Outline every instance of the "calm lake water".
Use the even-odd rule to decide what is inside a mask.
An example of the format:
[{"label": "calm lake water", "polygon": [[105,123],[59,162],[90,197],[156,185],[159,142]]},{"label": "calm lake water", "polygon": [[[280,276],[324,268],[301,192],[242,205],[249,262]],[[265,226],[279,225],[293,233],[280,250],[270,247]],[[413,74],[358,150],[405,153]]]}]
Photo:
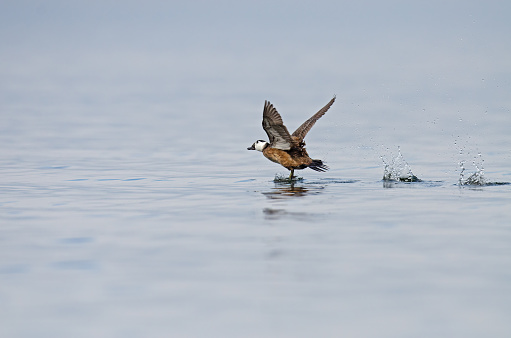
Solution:
[{"label": "calm lake water", "polygon": [[[17,338],[92,337],[222,337],[511,338],[511,82],[510,5],[504,2],[352,2],[323,0],[311,2],[264,1],[253,2],[78,2],[1,2],[0,13],[0,336]],[[309,155],[327,162],[329,172],[297,171],[301,179],[293,183],[273,180],[289,172],[246,148],[256,140],[267,138],[260,125],[264,100],[273,102],[291,132],[335,95],[338,100],[306,137]],[[401,177],[417,177],[417,182],[397,182]]]},{"label": "calm lake water", "polygon": [[[172,115],[138,118],[136,114],[82,114],[70,112],[55,114],[25,111],[2,115],[1,139],[3,146],[1,158],[0,298],[1,334],[7,337],[164,337],[244,336],[303,337],[319,336],[390,337],[504,337],[510,333],[511,295],[511,193],[511,185],[460,186],[459,153],[440,164],[437,158],[401,145],[402,160],[423,182],[382,182],[385,167],[379,156],[398,169],[398,149],[346,143],[334,133],[310,132],[309,153],[325,159],[332,169],[324,174],[308,170],[297,172],[304,179],[296,182],[274,182],[275,174],[287,175],[286,171],[262,157],[260,153],[246,151],[246,146],[264,135],[259,123],[239,128],[250,132],[232,137],[236,129],[219,129],[218,138],[199,137],[186,148],[178,138],[189,139],[187,131],[173,125]],[[483,155],[487,182],[511,182],[506,146],[492,147],[490,156]],[[332,121],[344,114],[341,100],[329,113]],[[476,155],[467,157],[466,172],[477,172],[472,163],[483,160]],[[327,116],[315,128],[329,131]],[[261,108],[249,113],[260,119]],[[430,148],[441,152],[442,142]],[[453,141],[447,148],[457,149]]]}]

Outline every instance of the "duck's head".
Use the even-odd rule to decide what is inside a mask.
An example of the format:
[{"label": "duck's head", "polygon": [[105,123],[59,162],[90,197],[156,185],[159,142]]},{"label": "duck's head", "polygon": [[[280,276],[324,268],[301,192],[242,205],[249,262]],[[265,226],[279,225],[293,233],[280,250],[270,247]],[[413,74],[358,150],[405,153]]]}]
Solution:
[{"label": "duck's head", "polygon": [[269,144],[269,143],[263,140],[257,140],[256,142],[252,144],[252,146],[247,148],[247,150],[257,150],[262,152]]}]

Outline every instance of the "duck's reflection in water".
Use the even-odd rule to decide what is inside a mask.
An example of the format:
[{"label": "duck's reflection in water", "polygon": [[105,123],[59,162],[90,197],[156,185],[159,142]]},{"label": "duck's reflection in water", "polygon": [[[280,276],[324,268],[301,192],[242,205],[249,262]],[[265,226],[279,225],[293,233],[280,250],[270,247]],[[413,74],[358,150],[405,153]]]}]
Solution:
[{"label": "duck's reflection in water", "polygon": [[296,185],[294,182],[289,184],[275,184],[275,187],[271,191],[261,193],[270,199],[282,199],[298,197],[304,197],[308,195],[317,194],[321,193],[325,186],[314,186],[306,187],[302,185]]},{"label": "duck's reflection in water", "polygon": [[[285,184],[280,183],[276,183],[274,188],[267,192],[261,193],[269,199],[274,201],[278,200],[289,199],[308,196],[322,193],[325,187],[323,186],[313,185],[305,186],[302,184],[295,184],[294,182]],[[316,216],[310,213],[290,211],[280,208],[275,208],[270,207],[262,209],[266,220],[274,220],[286,218],[290,218],[301,221],[307,221]]]},{"label": "duck's reflection in water", "polygon": [[314,217],[314,215],[309,213],[303,212],[296,212],[288,211],[284,209],[264,208],[263,211],[266,220],[275,220],[285,218],[291,218],[295,220],[303,221],[307,221]]}]

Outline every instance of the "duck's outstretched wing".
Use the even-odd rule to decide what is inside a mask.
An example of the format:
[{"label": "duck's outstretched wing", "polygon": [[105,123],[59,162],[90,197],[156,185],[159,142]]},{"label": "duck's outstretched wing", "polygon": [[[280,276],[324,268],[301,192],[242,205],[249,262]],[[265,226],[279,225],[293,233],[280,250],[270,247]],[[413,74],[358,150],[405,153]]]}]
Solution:
[{"label": "duck's outstretched wing", "polygon": [[263,119],[262,124],[263,128],[267,134],[270,142],[271,147],[283,150],[290,150],[294,143],[287,129],[283,123],[281,116],[269,101],[265,101],[263,113]]},{"label": "duck's outstretched wing", "polygon": [[301,143],[309,131],[319,118],[323,116],[329,109],[334,102],[336,98],[335,95],[328,103],[310,118],[306,121],[298,128],[294,131],[295,132],[291,135],[295,137],[300,141]]}]

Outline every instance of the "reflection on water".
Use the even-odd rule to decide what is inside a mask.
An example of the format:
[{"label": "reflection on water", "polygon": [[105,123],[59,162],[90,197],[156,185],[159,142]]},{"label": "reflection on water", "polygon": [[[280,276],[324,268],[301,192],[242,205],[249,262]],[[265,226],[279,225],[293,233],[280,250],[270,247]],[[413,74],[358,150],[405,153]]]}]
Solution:
[{"label": "reflection on water", "polygon": [[359,182],[359,180],[345,180],[334,178],[323,178],[316,181],[307,181],[302,178],[291,180],[286,179],[281,181],[274,181],[275,185],[270,191],[261,193],[270,199],[284,199],[298,197],[304,197],[304,196],[321,194],[327,186],[337,184],[349,184]]},{"label": "reflection on water", "polygon": [[383,186],[383,188],[388,188],[386,189],[393,188],[430,188],[442,186],[444,182],[440,181],[425,181],[421,180],[417,181],[394,181],[382,180]]},{"label": "reflection on water", "polygon": [[[301,178],[291,180],[287,179],[283,180],[274,180],[274,186],[270,191],[262,192],[270,201],[279,201],[292,200],[298,198],[303,202],[302,198],[308,196],[319,195],[325,192],[327,187],[342,184],[350,184],[360,182],[357,180],[344,180],[336,178],[322,178],[313,181],[309,181]],[[282,208],[265,207],[263,211],[266,220],[289,219],[296,221],[316,221],[320,214],[316,213],[290,211]],[[311,204],[312,210],[314,210],[314,204]]]},{"label": "reflection on water", "polygon": [[265,208],[264,207],[263,212],[265,216],[265,219],[271,220],[275,220],[285,218],[291,218],[297,220],[303,221],[307,221],[311,219],[314,215],[309,213],[303,212],[293,212],[282,209]]},{"label": "reflection on water", "polygon": [[[386,180],[384,179],[382,180],[383,184],[383,188],[388,188],[386,189],[393,188],[401,187],[406,186],[404,185],[399,183],[401,183],[400,181]],[[408,186],[412,185],[410,183],[410,182],[402,182]]]},{"label": "reflection on water", "polygon": [[317,194],[321,193],[325,186],[316,186],[306,187],[302,185],[298,185],[294,182],[284,184],[286,183],[276,183],[274,188],[268,192],[263,192],[264,195],[270,199],[283,199],[297,197],[303,197],[312,194]]}]

